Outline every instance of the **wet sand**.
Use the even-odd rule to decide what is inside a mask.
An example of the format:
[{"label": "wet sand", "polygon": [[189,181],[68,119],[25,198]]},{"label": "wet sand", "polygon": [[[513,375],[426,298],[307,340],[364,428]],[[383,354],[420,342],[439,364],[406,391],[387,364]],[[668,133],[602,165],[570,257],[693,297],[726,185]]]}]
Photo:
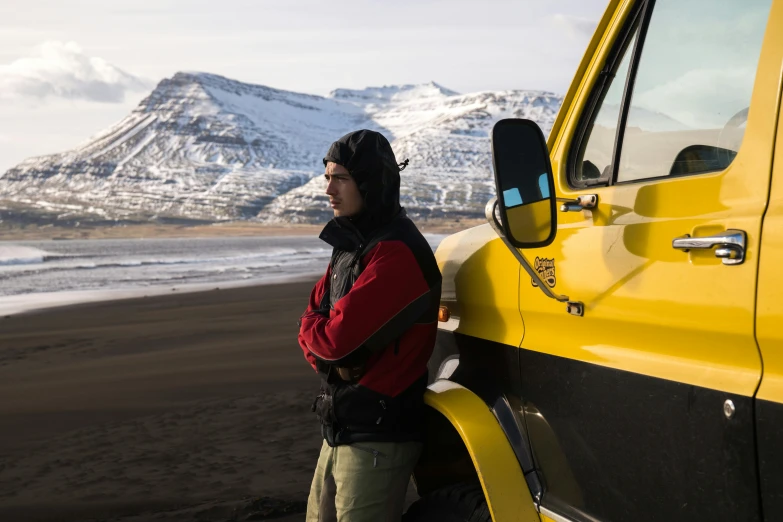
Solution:
[{"label": "wet sand", "polygon": [[283,521],[304,520],[303,509],[321,442],[318,425],[309,407],[318,385],[318,378],[304,360],[296,340],[296,321],[305,307],[313,282],[218,290],[79,305],[0,318],[0,520],[12,522],[33,521],[219,521],[274,518]]}]

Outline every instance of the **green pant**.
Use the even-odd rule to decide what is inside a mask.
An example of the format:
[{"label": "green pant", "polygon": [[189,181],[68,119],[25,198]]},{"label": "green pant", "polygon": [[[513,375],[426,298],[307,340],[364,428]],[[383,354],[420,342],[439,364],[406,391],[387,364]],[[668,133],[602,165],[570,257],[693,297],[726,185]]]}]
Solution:
[{"label": "green pant", "polygon": [[307,522],[400,522],[407,489],[410,477],[422,450],[422,444],[418,442],[367,442],[331,447],[324,441],[310,491],[307,509]]}]

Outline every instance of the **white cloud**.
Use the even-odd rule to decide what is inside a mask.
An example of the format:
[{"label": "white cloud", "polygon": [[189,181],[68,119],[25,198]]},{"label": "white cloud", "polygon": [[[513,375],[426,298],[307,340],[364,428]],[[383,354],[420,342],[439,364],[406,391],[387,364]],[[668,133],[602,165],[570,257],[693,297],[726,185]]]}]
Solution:
[{"label": "white cloud", "polygon": [[581,40],[590,38],[593,34],[597,25],[597,21],[589,19],[572,16],[558,13],[552,16],[552,19],[556,25],[564,29],[567,34],[573,38]]},{"label": "white cloud", "polygon": [[749,106],[753,87],[755,69],[743,67],[721,69],[693,69],[666,83],[646,88],[647,83],[653,83],[659,76],[650,71],[646,77],[637,78],[637,90],[634,94],[633,105],[665,114],[694,128],[722,128],[735,114]]},{"label": "white cloud", "polygon": [[112,103],[122,102],[127,92],[134,92],[148,89],[150,85],[144,80],[125,72],[101,58],[87,56],[75,42],[48,41],[39,46],[34,56],[20,58],[7,65],[0,65],[0,98],[13,99],[39,99],[54,98],[77,99],[99,102]]}]

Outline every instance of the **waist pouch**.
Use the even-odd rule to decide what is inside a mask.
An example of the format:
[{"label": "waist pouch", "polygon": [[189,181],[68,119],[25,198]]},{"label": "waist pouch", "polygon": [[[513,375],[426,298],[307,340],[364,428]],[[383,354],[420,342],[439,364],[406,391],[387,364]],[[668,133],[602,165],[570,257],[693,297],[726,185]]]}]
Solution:
[{"label": "waist pouch", "polygon": [[315,400],[312,409],[317,415],[324,429],[325,437],[330,445],[348,443],[363,440],[392,441],[418,440],[421,436],[425,406],[423,400],[427,379],[426,374],[400,395],[391,397],[375,392],[362,385],[345,383],[324,385]]}]

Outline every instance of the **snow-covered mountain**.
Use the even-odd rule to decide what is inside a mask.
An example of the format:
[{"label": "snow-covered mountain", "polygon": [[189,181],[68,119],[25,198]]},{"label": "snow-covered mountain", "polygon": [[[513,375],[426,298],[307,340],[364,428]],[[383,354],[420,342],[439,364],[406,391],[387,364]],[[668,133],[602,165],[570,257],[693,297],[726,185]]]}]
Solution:
[{"label": "snow-covered mountain", "polygon": [[479,216],[494,191],[488,133],[495,120],[508,117],[525,117],[537,121],[546,134],[550,129],[562,99],[551,93],[531,91],[485,92],[461,95],[434,83],[336,91],[325,97],[290,92],[240,82],[207,73],[177,73],[172,79],[166,79],[123,120],[72,151],[29,159],[0,175],[0,205],[63,217],[103,220],[160,217],[213,220],[232,219],[256,219],[272,222],[300,222],[323,221],[331,214],[323,190],[321,159],[331,142],[351,130],[369,128],[386,134],[399,160],[410,157],[410,165],[402,174],[403,205],[416,217]]}]

